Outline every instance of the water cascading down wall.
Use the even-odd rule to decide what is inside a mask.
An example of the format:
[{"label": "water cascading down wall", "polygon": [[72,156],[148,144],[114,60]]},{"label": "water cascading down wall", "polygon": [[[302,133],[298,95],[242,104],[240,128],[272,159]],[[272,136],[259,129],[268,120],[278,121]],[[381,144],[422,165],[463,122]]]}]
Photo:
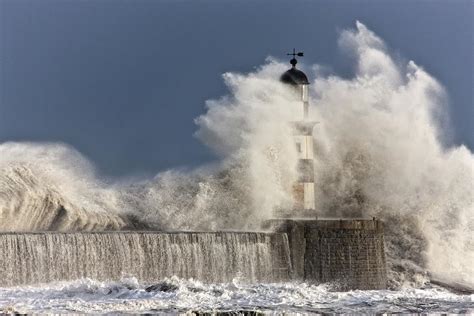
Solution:
[{"label": "water cascading down wall", "polygon": [[0,247],[2,254],[0,261],[0,279],[4,286],[38,283],[62,280],[71,280],[86,277],[102,280],[117,280],[124,276],[133,276],[143,282],[152,282],[176,275],[183,278],[192,278],[207,282],[228,282],[240,274],[249,282],[280,282],[289,280],[290,262],[288,242],[286,234],[227,232],[181,233],[135,232],[53,233],[0,233]]},{"label": "water cascading down wall", "polygon": [[386,278],[382,223],[378,221],[305,221],[286,220],[271,222],[276,232],[86,232],[0,233],[0,278],[3,286],[40,283],[63,280],[72,280],[85,277],[101,280],[117,280],[125,276],[133,276],[142,282],[151,283],[173,276],[192,278],[211,283],[228,282],[238,276],[245,282],[285,282],[295,280],[316,283],[335,282],[340,285],[339,289],[374,289],[385,288]]}]

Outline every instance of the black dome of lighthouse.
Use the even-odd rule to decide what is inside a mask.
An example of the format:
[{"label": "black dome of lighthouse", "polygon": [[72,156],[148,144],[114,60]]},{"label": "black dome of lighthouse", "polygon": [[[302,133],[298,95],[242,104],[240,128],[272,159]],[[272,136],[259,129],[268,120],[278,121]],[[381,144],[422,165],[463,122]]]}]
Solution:
[{"label": "black dome of lighthouse", "polygon": [[283,73],[280,78],[280,81],[287,84],[296,85],[305,85],[309,84],[309,83],[308,79],[305,73],[297,69],[296,68],[297,61],[294,57],[290,62],[292,64],[292,68]]},{"label": "black dome of lighthouse", "polygon": [[287,71],[281,75],[280,80],[282,82],[287,84],[296,85],[300,85],[309,84],[308,78],[307,77],[304,72],[301,71],[295,68],[292,68]]}]

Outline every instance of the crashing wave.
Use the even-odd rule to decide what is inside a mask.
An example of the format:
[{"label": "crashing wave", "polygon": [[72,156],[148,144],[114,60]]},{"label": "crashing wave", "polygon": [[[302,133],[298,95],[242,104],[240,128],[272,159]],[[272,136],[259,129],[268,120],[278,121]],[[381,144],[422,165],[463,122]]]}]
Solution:
[{"label": "crashing wave", "polygon": [[63,196],[60,188],[46,182],[24,163],[0,168],[0,231],[80,231],[103,230],[113,230],[124,229],[128,224],[127,217],[109,211],[89,209],[76,205]]}]

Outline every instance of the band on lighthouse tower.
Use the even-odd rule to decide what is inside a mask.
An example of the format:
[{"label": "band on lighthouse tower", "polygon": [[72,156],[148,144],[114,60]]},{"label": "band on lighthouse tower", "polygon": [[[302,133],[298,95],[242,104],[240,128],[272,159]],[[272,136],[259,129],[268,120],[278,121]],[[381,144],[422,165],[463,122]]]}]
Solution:
[{"label": "band on lighthouse tower", "polygon": [[297,61],[295,56],[303,57],[303,52],[296,53],[294,48],[292,53],[286,54],[294,57],[290,61],[292,68],[281,75],[280,80],[284,83],[290,85],[295,91],[302,108],[302,116],[300,120],[291,123],[297,151],[298,155],[298,181],[294,184],[293,189],[295,208],[301,210],[315,210],[315,204],[314,164],[313,137],[313,128],[316,122],[309,120],[309,101],[308,90],[309,82],[307,76],[301,71],[296,68]]}]

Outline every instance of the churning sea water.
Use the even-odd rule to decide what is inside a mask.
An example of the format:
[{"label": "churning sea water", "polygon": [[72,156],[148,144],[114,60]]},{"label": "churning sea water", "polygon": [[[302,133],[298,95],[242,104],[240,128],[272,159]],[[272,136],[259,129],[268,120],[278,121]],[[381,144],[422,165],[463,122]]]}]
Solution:
[{"label": "churning sea water", "polygon": [[369,291],[332,292],[329,285],[311,285],[303,283],[244,284],[237,277],[232,283],[206,284],[198,281],[175,278],[165,279],[161,282],[153,284],[141,284],[134,278],[125,278],[117,282],[101,282],[89,279],[82,279],[74,281],[6,288],[0,288],[0,312],[33,313],[164,313],[179,314],[197,312],[260,312],[266,314],[357,313],[474,313],[474,295],[464,295],[452,293],[442,288],[430,285],[423,288],[407,288],[396,291],[387,290]]}]

